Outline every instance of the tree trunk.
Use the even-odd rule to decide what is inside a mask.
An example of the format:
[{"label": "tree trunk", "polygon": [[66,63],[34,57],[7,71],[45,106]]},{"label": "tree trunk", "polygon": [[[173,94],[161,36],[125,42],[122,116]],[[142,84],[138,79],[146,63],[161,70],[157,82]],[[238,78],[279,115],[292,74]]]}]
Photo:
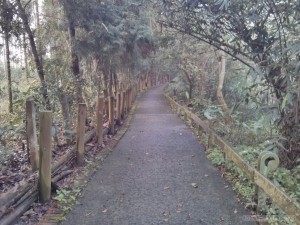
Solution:
[{"label": "tree trunk", "polygon": [[23,36],[23,45],[24,61],[26,79],[28,80],[29,78],[29,72],[28,63],[27,50],[26,39],[26,35],[24,31]]},{"label": "tree trunk", "polygon": [[33,33],[29,25],[28,17],[24,8],[22,4],[21,5],[21,0],[16,0],[16,4],[18,8],[19,12],[19,15],[22,20],[24,28],[28,36],[31,48],[31,49],[34,59],[35,64],[38,74],[41,83],[42,91],[42,95],[45,101],[46,108],[49,109],[51,108],[49,99],[47,85],[45,81],[45,79],[43,67],[42,63],[40,60],[38,52],[36,46]]},{"label": "tree trunk", "polygon": [[227,124],[231,124],[232,120],[230,116],[229,110],[227,105],[224,99],[223,94],[223,88],[226,71],[226,61],[224,53],[222,51],[220,66],[219,78],[218,82],[217,91],[217,97],[218,101],[222,108],[226,116],[226,118],[225,119]]},{"label": "tree trunk", "polygon": [[77,101],[78,103],[82,103],[83,101],[82,90],[82,86],[80,73],[79,58],[76,52],[75,48],[76,38],[75,40],[76,34],[76,32],[73,20],[69,17],[71,16],[67,16],[69,21],[69,25],[68,23],[69,29],[69,37],[71,49],[71,56],[72,60],[71,65],[73,75],[75,80]]},{"label": "tree trunk", "polygon": [[71,125],[70,110],[70,105],[69,103],[67,94],[61,89],[59,87],[58,93],[59,91],[59,100],[61,105],[62,113],[64,120],[64,127],[66,130],[70,130],[71,129]]},{"label": "tree trunk", "polygon": [[6,58],[6,72],[8,80],[8,87],[9,105],[9,113],[13,113],[13,107],[12,90],[11,72],[10,57],[9,39],[9,34],[7,29],[5,29],[4,34],[5,43],[5,47],[6,53],[5,51]]},{"label": "tree trunk", "polygon": [[193,84],[190,80],[189,83],[189,100],[193,99],[192,98],[193,90]]},{"label": "tree trunk", "polygon": [[189,84],[189,91],[188,89],[189,99],[188,98],[189,102],[192,98],[193,96],[194,83],[194,79],[191,78],[189,74],[186,70],[182,68],[183,71],[186,77]]},{"label": "tree trunk", "polygon": [[40,59],[41,64],[43,64],[42,49],[41,32],[40,23],[39,6],[39,1],[37,0],[34,1],[35,13],[35,20],[37,31],[36,39],[37,45],[37,49]]},{"label": "tree trunk", "polygon": [[111,67],[109,70],[109,85],[108,89],[110,97],[111,96],[113,96],[113,75]]},{"label": "tree trunk", "polygon": [[206,91],[206,82],[207,78],[206,76],[206,72],[202,72],[200,75],[199,90],[200,94],[200,98],[203,99],[205,97]]}]

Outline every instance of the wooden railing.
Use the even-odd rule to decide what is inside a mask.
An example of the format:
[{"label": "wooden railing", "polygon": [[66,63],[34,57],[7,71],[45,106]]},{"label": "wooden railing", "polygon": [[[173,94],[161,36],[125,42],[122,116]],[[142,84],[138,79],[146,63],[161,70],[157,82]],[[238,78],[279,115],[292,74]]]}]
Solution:
[{"label": "wooden railing", "polygon": [[[38,199],[42,203],[48,201],[51,196],[50,189],[56,182],[72,172],[68,163],[76,160],[78,166],[84,165],[84,152],[92,146],[85,145],[97,135],[98,145],[102,146],[103,142],[103,135],[110,134],[115,136],[115,123],[119,123],[122,119],[124,120],[134,108],[132,108],[135,98],[140,91],[144,91],[150,88],[167,82],[169,80],[164,76],[155,76],[155,80],[148,77],[139,79],[136,83],[129,85],[124,85],[122,89],[118,90],[111,96],[98,96],[95,117],[96,124],[95,128],[85,133],[85,123],[87,115],[85,103],[78,104],[77,132],[72,132],[76,137],[76,145],[74,146],[51,165],[52,139],[50,135],[52,127],[52,112],[48,111],[40,112],[40,116],[46,114],[48,119],[40,123],[40,134],[45,138],[40,138],[39,147],[37,141],[36,120],[34,103],[32,99],[28,99],[26,106],[27,130],[26,134],[28,142],[32,172],[30,181],[18,188],[16,192],[10,193],[7,198],[1,200],[0,211],[0,225],[10,225],[21,215]],[[103,128],[104,116],[109,120],[109,128]],[[119,132],[115,138],[121,137],[125,132]]]},{"label": "wooden railing", "polygon": [[[67,164],[76,160],[78,166],[84,165],[84,152],[91,147],[86,145],[96,134],[99,146],[103,145],[103,135],[110,134],[115,135],[115,122],[126,118],[130,111],[134,101],[139,91],[146,90],[145,86],[140,85],[137,83],[119,91],[113,96],[109,96],[105,99],[103,95],[98,97],[96,113],[96,127],[85,134],[86,110],[86,105],[83,103],[78,104],[77,132],[73,132],[76,136],[76,145],[72,147],[70,151],[68,151],[51,165],[51,153],[53,149],[51,133],[52,123],[52,111],[40,111],[40,142],[38,147],[36,134],[35,111],[34,104],[32,100],[27,101],[27,134],[28,143],[30,148],[32,172],[30,181],[19,187],[15,193],[11,193],[2,203],[0,213],[0,225],[8,225],[12,223],[22,214],[38,199],[42,203],[48,201],[51,196],[51,188],[59,180],[72,172]],[[109,121],[109,129],[103,129],[103,119],[106,111],[106,117]],[[47,115],[45,120],[45,115]]]},{"label": "wooden railing", "polygon": [[246,162],[219,136],[202,120],[196,115],[187,109],[176,102],[171,98],[165,94],[165,97],[170,104],[173,109],[179,114],[184,115],[184,117],[189,119],[193,122],[191,123],[196,125],[198,129],[203,130],[208,137],[209,142],[209,146],[213,145],[217,145],[224,153],[225,157],[233,161],[237,167],[241,169],[243,172],[257,187],[262,189],[272,200],[276,204],[290,217],[295,220],[296,224],[300,224],[300,205],[283,191],[278,187],[274,185],[271,181],[254,168],[252,167]]}]

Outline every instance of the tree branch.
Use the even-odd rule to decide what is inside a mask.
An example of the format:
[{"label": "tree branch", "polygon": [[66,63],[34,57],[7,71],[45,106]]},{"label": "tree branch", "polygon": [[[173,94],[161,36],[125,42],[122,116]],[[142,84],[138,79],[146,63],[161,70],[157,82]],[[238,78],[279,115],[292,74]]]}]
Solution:
[{"label": "tree branch", "polygon": [[[209,40],[204,39],[206,38],[204,37],[200,37],[195,34],[191,33],[186,33],[186,31],[181,28],[176,27],[168,25],[169,24],[163,21],[160,21],[161,24],[172,29],[174,29],[182,33],[188,34],[189,35],[210,45],[222,51],[231,56],[245,65],[255,71],[257,71],[258,70],[243,59],[239,57],[235,54],[230,52],[230,51],[225,49],[218,45],[212,42],[212,41],[216,41],[214,40],[209,39],[209,37],[205,37]],[[231,50],[239,53],[243,55],[244,55],[242,52],[228,45],[224,46],[232,49]],[[220,45],[223,45],[223,43],[220,43]],[[249,55],[248,58],[250,58]]]}]

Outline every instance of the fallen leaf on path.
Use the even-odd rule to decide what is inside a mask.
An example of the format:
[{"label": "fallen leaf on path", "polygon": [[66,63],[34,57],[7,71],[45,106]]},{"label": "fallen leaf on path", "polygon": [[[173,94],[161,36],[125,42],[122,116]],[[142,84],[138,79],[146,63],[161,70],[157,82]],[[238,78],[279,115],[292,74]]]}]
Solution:
[{"label": "fallen leaf on path", "polygon": [[108,209],[105,209],[101,212],[103,213],[107,213]]},{"label": "fallen leaf on path", "polygon": [[182,204],[178,204],[176,207],[176,212],[179,213],[182,211]]},{"label": "fallen leaf on path", "polygon": [[167,217],[166,219],[164,219],[165,222],[169,222],[168,221]]},{"label": "fallen leaf on path", "polygon": [[188,213],[187,218],[187,220],[190,220],[191,219],[191,215],[192,214]]},{"label": "fallen leaf on path", "polygon": [[88,146],[95,147],[95,144],[91,143],[89,143],[85,145]]},{"label": "fallen leaf on path", "polygon": [[210,176],[206,174],[203,176],[208,177]]},{"label": "fallen leaf on path", "polygon": [[234,212],[236,215],[238,213],[237,209],[235,209]]},{"label": "fallen leaf on path", "polygon": [[164,189],[165,190],[167,190],[171,188],[169,186],[165,186]]},{"label": "fallen leaf on path", "polygon": [[198,188],[198,184],[196,183],[191,183],[191,184],[194,188]]},{"label": "fallen leaf on path", "polygon": [[195,155],[192,155],[192,157],[195,157]]}]

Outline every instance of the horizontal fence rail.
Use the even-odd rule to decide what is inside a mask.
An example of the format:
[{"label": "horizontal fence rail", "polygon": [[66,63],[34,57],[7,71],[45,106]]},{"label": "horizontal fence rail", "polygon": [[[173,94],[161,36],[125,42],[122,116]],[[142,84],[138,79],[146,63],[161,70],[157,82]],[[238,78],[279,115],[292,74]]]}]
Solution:
[{"label": "horizontal fence rail", "polygon": [[294,219],[297,224],[300,224],[300,205],[296,201],[291,198],[284,192],[276,186],[267,178],[254,168],[252,167],[244,160],[219,136],[211,129],[207,123],[202,120],[196,115],[187,109],[176,102],[171,98],[165,94],[165,97],[170,104],[179,114],[183,113],[186,119],[187,117],[200,128],[208,135],[209,141],[213,143],[219,147],[225,154],[227,158],[233,161],[238,168],[242,170],[245,175],[256,185],[264,191],[272,200],[276,204],[289,216]]}]

